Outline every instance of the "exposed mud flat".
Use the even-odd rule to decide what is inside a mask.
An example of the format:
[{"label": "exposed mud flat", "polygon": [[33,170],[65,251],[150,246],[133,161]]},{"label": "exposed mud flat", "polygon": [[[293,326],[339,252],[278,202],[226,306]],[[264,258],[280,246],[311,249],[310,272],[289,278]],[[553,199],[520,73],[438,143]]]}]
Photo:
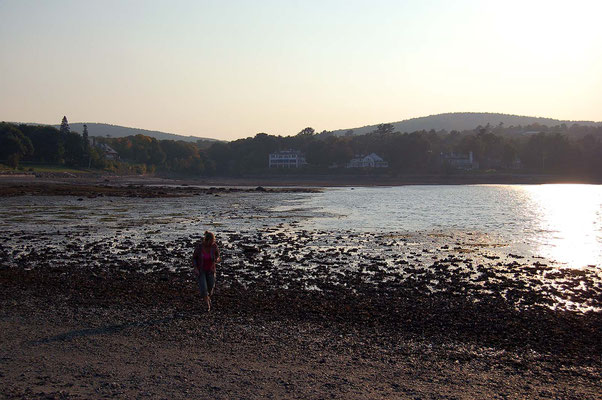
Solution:
[{"label": "exposed mud flat", "polygon": [[[277,193],[242,195],[224,191],[222,199],[201,218],[212,221],[225,259],[218,269],[218,281],[212,314],[203,313],[190,270],[190,254],[199,234],[164,233],[174,217],[128,220],[102,212],[84,224],[81,211],[47,206],[43,201],[20,214],[4,211],[0,243],[0,354],[0,383],[7,398],[176,398],[195,397],[236,398],[350,398],[519,398],[600,398],[602,370],[602,288],[599,268],[567,269],[542,259],[512,253],[485,235],[470,232],[374,233],[304,229],[298,221],[308,217],[308,210],[267,211]],[[72,207],[99,208],[99,199],[70,200]]]},{"label": "exposed mud flat", "polygon": [[[443,295],[459,296],[470,302],[499,301],[519,311],[540,308],[581,312],[600,312],[602,308],[602,273],[594,266],[577,269],[561,267],[538,257],[526,257],[511,253],[504,255],[503,247],[495,243],[484,243],[475,234],[393,233],[359,233],[351,231],[332,232],[299,230],[294,224],[280,224],[235,232],[227,229],[217,229],[218,240],[224,260],[220,266],[220,279],[227,284],[236,284],[246,288],[262,284],[273,289],[296,289],[309,292],[340,291],[356,294],[358,290],[370,290],[387,296],[428,298]],[[81,269],[95,273],[102,272],[189,274],[191,251],[201,235],[165,239],[161,237],[161,221],[154,220],[142,233],[119,229],[95,235],[86,230],[12,231],[0,235],[0,261],[4,267],[45,272],[60,268]]]},{"label": "exposed mud flat", "polygon": [[186,197],[207,194],[214,194],[238,192],[283,192],[294,193],[319,191],[319,189],[311,188],[286,187],[276,188],[265,188],[261,186],[251,187],[211,187],[193,186],[186,184],[182,185],[148,184],[124,184],[107,180],[107,183],[91,183],[86,181],[76,184],[69,182],[36,181],[32,182],[4,183],[0,186],[0,197],[25,196],[79,196],[91,198],[106,196],[121,197],[155,198]]}]

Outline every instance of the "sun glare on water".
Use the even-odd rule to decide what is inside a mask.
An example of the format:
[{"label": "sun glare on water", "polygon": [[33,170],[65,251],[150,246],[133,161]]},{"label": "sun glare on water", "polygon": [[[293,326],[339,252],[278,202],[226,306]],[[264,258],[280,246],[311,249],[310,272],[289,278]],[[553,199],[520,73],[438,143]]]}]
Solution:
[{"label": "sun glare on water", "polygon": [[540,233],[539,254],[549,259],[565,264],[569,267],[582,267],[598,263],[602,258],[602,193],[599,186],[591,185],[567,184],[557,185],[525,186],[523,188],[532,201],[538,215],[539,226],[535,227]]}]

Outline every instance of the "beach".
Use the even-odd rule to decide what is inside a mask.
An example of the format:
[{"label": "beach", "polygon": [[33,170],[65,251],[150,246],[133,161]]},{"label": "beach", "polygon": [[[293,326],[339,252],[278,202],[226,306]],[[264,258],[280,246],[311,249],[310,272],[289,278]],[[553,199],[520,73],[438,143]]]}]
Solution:
[{"label": "beach", "polygon": [[[602,373],[602,289],[598,268],[560,269],[543,259],[478,246],[484,239],[470,234],[408,234],[311,231],[296,226],[295,220],[280,224],[263,219],[251,228],[214,225],[225,260],[219,267],[212,312],[204,311],[191,273],[189,257],[197,237],[177,235],[159,241],[151,226],[138,237],[123,224],[98,238],[77,226],[33,232],[16,228],[0,235],[0,354],[0,384],[5,398],[422,398],[558,398],[599,399]],[[3,201],[22,198],[44,204],[44,196],[68,198],[70,203],[98,206],[98,200],[130,198],[155,199],[183,196],[250,198],[239,210],[211,210],[216,216],[227,211],[242,219],[256,220],[252,206],[290,189],[293,194],[315,189],[247,187],[174,187],[128,183],[119,186],[104,181],[81,186],[55,182],[2,184]]]}]

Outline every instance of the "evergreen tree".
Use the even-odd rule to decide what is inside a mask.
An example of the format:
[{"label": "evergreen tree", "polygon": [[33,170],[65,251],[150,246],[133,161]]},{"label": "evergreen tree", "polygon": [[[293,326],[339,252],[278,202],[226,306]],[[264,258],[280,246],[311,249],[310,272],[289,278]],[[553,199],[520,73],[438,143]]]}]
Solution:
[{"label": "evergreen tree", "polygon": [[61,134],[66,135],[70,133],[70,127],[68,122],[66,116],[64,116],[61,123],[60,130]]},{"label": "evergreen tree", "polygon": [[83,134],[82,132],[83,140],[83,144],[85,150],[90,145],[89,142],[89,138],[87,125],[84,124],[83,127]]},{"label": "evergreen tree", "polygon": [[91,159],[90,144],[89,140],[87,124],[86,126],[84,123],[83,128],[82,138],[83,156],[83,165],[87,165],[90,169]]},{"label": "evergreen tree", "polygon": [[60,140],[64,148],[64,158],[63,162],[67,165],[72,166],[78,166],[82,164],[83,160],[83,150],[82,137],[76,132],[71,132],[66,116],[64,116],[62,120],[59,132]]}]

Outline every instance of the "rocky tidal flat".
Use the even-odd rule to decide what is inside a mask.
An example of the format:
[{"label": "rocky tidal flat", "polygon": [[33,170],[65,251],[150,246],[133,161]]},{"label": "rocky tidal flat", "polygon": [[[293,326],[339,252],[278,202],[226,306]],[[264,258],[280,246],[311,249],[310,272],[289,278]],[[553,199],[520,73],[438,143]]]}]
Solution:
[{"label": "rocky tidal flat", "polygon": [[[478,397],[599,398],[602,367],[602,275],[598,267],[569,268],[538,257],[512,253],[483,232],[359,232],[355,230],[310,229],[303,221],[320,216],[304,208],[277,209],[285,193],[250,190],[242,192],[221,189],[201,194],[213,200],[195,214],[171,214],[162,218],[141,212],[132,217],[132,204],[110,195],[100,198],[21,196],[4,201],[0,239],[0,304],[1,344],[0,380],[7,398],[74,398],[119,397],[179,398],[208,395],[217,398],[248,397],[474,398]],[[215,230],[223,255],[212,313],[203,312],[190,271],[190,257],[195,243],[205,228]]]}]

